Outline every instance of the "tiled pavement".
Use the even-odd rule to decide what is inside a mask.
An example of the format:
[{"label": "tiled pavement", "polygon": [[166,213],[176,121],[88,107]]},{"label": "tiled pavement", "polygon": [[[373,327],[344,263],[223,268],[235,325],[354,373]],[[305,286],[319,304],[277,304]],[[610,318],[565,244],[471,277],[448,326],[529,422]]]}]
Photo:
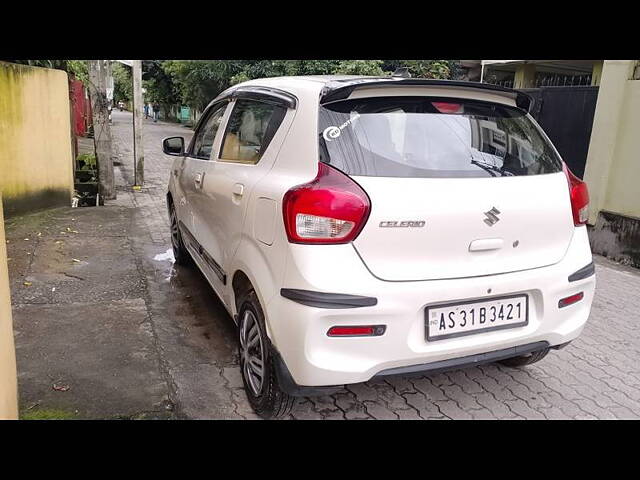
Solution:
[{"label": "tiled pavement", "polygon": [[[640,272],[596,257],[598,285],[590,320],[582,336],[563,350],[551,352],[541,363],[517,370],[495,365],[482,366],[422,377],[394,378],[350,386],[345,390],[332,396],[303,399],[294,408],[291,418],[302,419],[609,419],[640,418]],[[158,345],[173,385],[176,404],[186,418],[255,418],[244,396],[235,354],[220,359],[213,350],[202,353],[210,359],[185,366],[189,346],[182,342],[181,352],[172,345],[171,337],[158,334]],[[148,235],[147,242],[161,252],[170,247],[169,227],[164,198],[172,159],[162,154],[160,147],[162,137],[177,135],[190,136],[191,131],[181,126],[165,123],[146,123],[144,135],[146,183],[141,191],[133,191],[128,185],[132,184],[132,142],[129,116],[117,112],[113,132],[122,165],[118,168],[119,198],[114,203],[137,208]],[[208,338],[229,351],[233,349],[233,329],[227,327],[209,333],[220,338]],[[196,334],[178,325],[170,325],[184,338]],[[227,316],[221,307],[216,315]],[[190,375],[180,373],[189,366]],[[232,323],[230,318],[222,318],[222,322]],[[215,406],[216,401],[229,404]]]}]

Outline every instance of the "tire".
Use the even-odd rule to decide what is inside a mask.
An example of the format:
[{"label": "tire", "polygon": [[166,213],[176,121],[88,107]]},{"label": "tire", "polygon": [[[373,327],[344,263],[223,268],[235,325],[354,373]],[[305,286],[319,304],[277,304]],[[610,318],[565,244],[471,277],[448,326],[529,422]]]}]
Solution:
[{"label": "tire", "polygon": [[546,348],[547,349],[540,350],[527,355],[518,356],[506,359],[499,361],[499,363],[508,367],[516,368],[525,366],[533,364],[543,359],[549,353],[550,349]]},{"label": "tire", "polygon": [[176,212],[173,203],[169,203],[169,210],[171,234],[171,241],[174,255],[175,263],[179,265],[190,266],[194,263],[190,254],[186,248],[183,241],[182,235],[178,226],[178,221]]},{"label": "tire", "polygon": [[[240,303],[238,327],[238,344],[241,372],[245,390],[248,400],[256,414],[265,419],[272,419],[281,418],[289,414],[295,402],[295,398],[282,391],[276,374],[271,344],[266,332],[263,313],[255,292],[252,290],[244,295]],[[262,371],[262,378],[257,372]],[[262,369],[258,368],[261,362]]]}]

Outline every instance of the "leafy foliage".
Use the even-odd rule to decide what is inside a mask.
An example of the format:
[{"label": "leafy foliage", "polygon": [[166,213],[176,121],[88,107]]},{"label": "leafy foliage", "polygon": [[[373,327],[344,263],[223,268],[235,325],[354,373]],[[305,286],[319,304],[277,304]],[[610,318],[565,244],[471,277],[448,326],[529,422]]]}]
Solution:
[{"label": "leafy foliage", "polygon": [[445,60],[238,60],[202,61],[170,60],[172,61],[144,61],[144,73],[146,95],[149,100],[165,104],[180,103],[202,110],[208,102],[228,87],[255,78],[294,75],[320,75],[333,74],[370,75],[374,76],[389,75],[398,67],[407,66],[413,77],[426,78],[451,78],[455,75],[457,62]]},{"label": "leafy foliage", "polygon": [[79,155],[76,160],[80,166],[81,164],[81,170],[96,170],[96,157],[94,153],[86,153]]},{"label": "leafy foliage", "polygon": [[120,63],[114,62],[112,64],[112,73],[114,81],[114,95],[113,99],[116,104],[120,101],[131,101],[133,97],[132,75],[131,68]]},{"label": "leafy foliage", "polygon": [[78,60],[67,60],[67,72],[72,74],[85,85],[88,85],[89,81],[88,66],[86,61]]},{"label": "leafy foliage", "polygon": [[143,72],[142,76],[143,80],[143,87],[146,91],[145,96],[145,101],[155,102],[165,104],[173,104],[179,102],[179,93],[171,75],[168,71],[163,68],[162,62],[156,60],[142,61]]},{"label": "leafy foliage", "polygon": [[349,60],[345,61],[342,61],[338,64],[333,73],[339,74],[352,75],[381,76],[393,72],[384,72],[382,68],[383,62],[382,60]]},{"label": "leafy foliage", "polygon": [[[231,77],[239,73],[240,69],[234,69],[230,61],[164,61],[161,68],[169,77],[173,86],[172,91],[176,93],[178,98],[182,103],[201,110],[206,106],[208,102],[229,86]],[[153,94],[148,91],[151,99]],[[156,97],[156,102],[161,100]]]},{"label": "leafy foliage", "polygon": [[392,72],[401,67],[407,67],[410,74],[415,78],[448,79],[455,78],[458,73],[458,62],[450,60],[385,60],[383,63],[383,69]]}]

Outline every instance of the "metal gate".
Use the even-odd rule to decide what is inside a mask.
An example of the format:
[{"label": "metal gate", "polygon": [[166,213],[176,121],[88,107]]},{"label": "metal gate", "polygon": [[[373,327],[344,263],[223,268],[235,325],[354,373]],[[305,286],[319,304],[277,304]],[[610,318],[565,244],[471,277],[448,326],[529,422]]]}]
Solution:
[{"label": "metal gate", "polygon": [[535,101],[531,114],[539,123],[556,147],[564,160],[574,174],[582,178],[584,173],[594,116],[598,92],[598,86],[559,86],[521,90],[532,96]]}]

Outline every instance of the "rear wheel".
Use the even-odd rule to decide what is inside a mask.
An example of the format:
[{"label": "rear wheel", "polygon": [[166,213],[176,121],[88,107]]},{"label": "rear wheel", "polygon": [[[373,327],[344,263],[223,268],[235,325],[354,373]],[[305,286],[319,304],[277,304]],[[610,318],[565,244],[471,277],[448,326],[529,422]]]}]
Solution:
[{"label": "rear wheel", "polygon": [[282,391],[275,370],[270,341],[266,333],[263,314],[255,292],[250,290],[240,303],[238,330],[240,366],[245,389],[249,402],[256,413],[265,419],[280,418],[289,414],[295,401],[293,397]]},{"label": "rear wheel", "polygon": [[171,235],[171,241],[174,255],[175,263],[184,266],[192,264],[192,259],[183,241],[178,222],[177,216],[174,205],[170,203],[169,208]]},{"label": "rear wheel", "polygon": [[549,352],[549,348],[541,350],[529,354],[510,358],[499,361],[500,364],[510,367],[514,368],[521,367],[535,363],[543,359]]}]

